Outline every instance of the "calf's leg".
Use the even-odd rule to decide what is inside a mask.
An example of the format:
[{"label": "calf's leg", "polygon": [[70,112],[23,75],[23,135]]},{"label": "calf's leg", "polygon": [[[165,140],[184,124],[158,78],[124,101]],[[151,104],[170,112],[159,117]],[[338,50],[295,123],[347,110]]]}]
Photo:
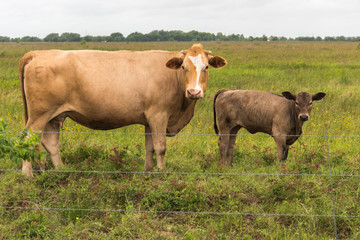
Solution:
[{"label": "calf's leg", "polygon": [[222,164],[229,164],[228,159],[228,153],[230,137],[230,135],[229,137],[230,131],[222,130],[220,133],[218,143],[220,154],[220,160]]},{"label": "calf's leg", "polygon": [[278,159],[281,160],[286,160],[287,157],[288,147],[286,144],[286,138],[285,134],[283,137],[281,134],[274,134],[274,139],[277,147],[277,151]]},{"label": "calf's leg", "polygon": [[286,160],[288,156],[289,146],[289,145],[286,145],[285,151],[284,155],[285,153],[285,158]]},{"label": "calf's leg", "polygon": [[234,147],[236,140],[236,135],[240,128],[241,128],[240,126],[236,126],[230,131],[229,142],[228,148],[227,151],[227,164],[230,166],[232,166],[233,154]]}]

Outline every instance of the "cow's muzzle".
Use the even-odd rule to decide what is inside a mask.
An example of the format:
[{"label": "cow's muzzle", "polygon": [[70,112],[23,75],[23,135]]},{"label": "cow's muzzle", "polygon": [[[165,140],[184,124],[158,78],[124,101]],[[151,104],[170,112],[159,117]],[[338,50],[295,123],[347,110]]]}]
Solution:
[{"label": "cow's muzzle", "polygon": [[198,99],[203,97],[203,91],[199,89],[187,89],[187,93],[186,95],[188,96],[185,96],[191,99]]},{"label": "cow's muzzle", "polygon": [[301,121],[308,121],[309,120],[309,116],[307,115],[300,115],[299,117]]}]

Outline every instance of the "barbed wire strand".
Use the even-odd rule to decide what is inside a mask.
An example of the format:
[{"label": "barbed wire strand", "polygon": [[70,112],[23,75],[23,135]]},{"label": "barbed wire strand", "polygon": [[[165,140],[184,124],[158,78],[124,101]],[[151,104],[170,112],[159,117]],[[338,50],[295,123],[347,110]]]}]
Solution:
[{"label": "barbed wire strand", "polygon": [[[90,135],[94,134],[101,135],[139,135],[143,136],[148,135],[155,135],[178,136],[236,136],[243,137],[247,136],[264,137],[285,136],[294,137],[318,137],[327,138],[325,137],[334,138],[338,137],[341,138],[360,138],[360,135],[307,135],[303,134],[299,135],[294,135],[280,134],[276,135],[262,134],[226,134],[204,133],[151,133],[129,132],[122,132],[94,131],[88,132],[66,131],[55,132],[51,131],[43,131],[40,133],[46,133],[51,134],[55,133],[64,134],[85,134]],[[0,131],[0,133],[22,133],[25,131]]]},{"label": "barbed wire strand", "polygon": [[[44,207],[30,207],[8,206],[0,206],[0,208],[5,209],[13,209],[36,210],[44,210],[51,211],[49,210],[60,211],[78,211],[101,212],[108,212],[131,213],[141,213],[164,214],[186,214],[209,215],[236,215],[241,216],[245,215],[262,216],[273,216],[294,217],[333,217],[334,215],[332,214],[288,214],[266,213],[261,213],[239,212],[205,212],[183,211],[161,211],[141,210],[137,210],[115,209],[94,209],[72,208],[58,208],[48,207],[50,208]],[[360,216],[356,215],[336,215],[334,217],[349,218],[360,218]]]},{"label": "barbed wire strand", "polygon": [[[228,172],[230,173],[222,172],[159,172],[137,171],[108,171],[86,170],[41,170],[35,169],[31,170],[11,169],[0,169],[0,172],[28,172],[51,173],[82,173],[115,174],[142,174],[146,175],[147,174],[152,175],[150,174],[157,175],[204,175],[227,176],[290,176],[297,177],[301,176],[310,177],[329,177],[331,174],[313,174],[291,173],[240,173]],[[360,175],[342,174],[332,174],[331,177],[360,177]]]}]

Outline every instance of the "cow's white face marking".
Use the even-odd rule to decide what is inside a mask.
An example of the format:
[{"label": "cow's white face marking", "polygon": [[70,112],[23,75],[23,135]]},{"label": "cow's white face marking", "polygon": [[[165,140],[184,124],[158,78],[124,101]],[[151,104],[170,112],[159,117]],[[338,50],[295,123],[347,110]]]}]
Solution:
[{"label": "cow's white face marking", "polygon": [[206,67],[202,60],[201,55],[202,54],[198,54],[196,57],[190,56],[189,57],[189,58],[196,68],[197,74],[197,79],[195,89],[200,90],[202,94],[203,91],[200,86],[199,83],[200,75],[202,70]]}]

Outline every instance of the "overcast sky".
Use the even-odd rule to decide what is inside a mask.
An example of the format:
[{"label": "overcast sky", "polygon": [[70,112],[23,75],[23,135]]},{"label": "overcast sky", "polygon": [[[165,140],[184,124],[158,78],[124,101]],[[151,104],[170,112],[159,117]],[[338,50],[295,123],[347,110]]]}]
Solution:
[{"label": "overcast sky", "polygon": [[180,0],[176,1],[164,0],[61,0],[54,1],[50,0],[3,0],[0,5],[0,36],[16,37],[33,36],[43,38],[50,33],[56,33],[71,32],[78,33],[82,36],[89,35],[109,35],[114,32],[120,32],[126,36],[133,32],[149,33],[153,30],[181,30],[187,32],[192,30],[215,33],[221,32],[227,35],[234,33],[254,36],[269,35],[290,37],[305,36],[360,36],[360,0],[206,0]]}]

